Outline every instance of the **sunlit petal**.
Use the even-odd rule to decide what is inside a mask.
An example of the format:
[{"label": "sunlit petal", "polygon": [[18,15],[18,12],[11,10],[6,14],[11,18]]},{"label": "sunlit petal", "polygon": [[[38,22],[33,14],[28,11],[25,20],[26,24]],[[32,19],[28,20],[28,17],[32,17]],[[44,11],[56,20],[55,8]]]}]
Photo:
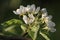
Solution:
[{"label": "sunlit petal", "polygon": [[30,12],[34,12],[35,10],[35,5],[33,3],[30,8]]},{"label": "sunlit petal", "polygon": [[26,15],[23,15],[23,20],[27,25],[28,23],[28,19]]},{"label": "sunlit petal", "polygon": [[39,11],[40,9],[40,7],[37,7],[36,11],[35,12],[36,15]]},{"label": "sunlit petal", "polygon": [[46,8],[44,8],[40,11],[43,13],[47,13],[47,12]]},{"label": "sunlit petal", "polygon": [[50,30],[51,32],[55,32],[57,30],[55,28],[51,28]]}]

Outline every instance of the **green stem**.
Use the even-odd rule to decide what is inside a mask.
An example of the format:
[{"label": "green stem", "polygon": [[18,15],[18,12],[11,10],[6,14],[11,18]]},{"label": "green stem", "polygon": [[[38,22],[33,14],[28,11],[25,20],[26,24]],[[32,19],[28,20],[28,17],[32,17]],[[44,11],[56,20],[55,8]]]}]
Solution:
[{"label": "green stem", "polygon": [[46,40],[50,40],[47,36],[47,35],[41,32],[40,33]]}]

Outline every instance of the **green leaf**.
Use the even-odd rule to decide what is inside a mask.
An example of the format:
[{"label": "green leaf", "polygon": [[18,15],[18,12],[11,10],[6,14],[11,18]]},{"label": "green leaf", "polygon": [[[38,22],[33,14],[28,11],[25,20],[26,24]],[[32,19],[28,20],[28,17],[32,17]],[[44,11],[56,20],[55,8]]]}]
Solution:
[{"label": "green leaf", "polygon": [[2,32],[5,34],[10,34],[8,33],[19,35],[22,33],[20,26],[22,23],[23,25],[23,21],[16,19],[13,19],[9,20],[3,23],[1,23],[2,28]]},{"label": "green leaf", "polygon": [[31,31],[31,30],[28,30],[29,37],[30,36],[33,40],[34,37],[34,33],[36,33]]},{"label": "green leaf", "polygon": [[46,40],[50,40],[48,36],[42,32],[41,31],[39,32]]},{"label": "green leaf", "polygon": [[22,24],[24,23],[20,20],[16,19],[12,19],[3,23],[1,23],[1,25],[6,27],[7,26],[14,24]]},{"label": "green leaf", "polygon": [[[39,30],[39,26],[35,27],[37,26],[35,26],[31,28],[33,30],[28,30],[28,33],[30,37],[34,40],[36,40],[38,31]],[[35,29],[34,30],[34,28],[35,28]]]},{"label": "green leaf", "polygon": [[13,26],[10,26],[4,29],[4,31],[8,31],[12,30],[15,26],[16,25],[11,25]]},{"label": "green leaf", "polygon": [[22,28],[23,32],[26,32],[27,28],[25,25],[21,25],[21,30]]},{"label": "green leaf", "polygon": [[32,26],[34,27],[31,27],[31,31],[35,32],[35,30],[36,32],[38,28],[36,26]]}]

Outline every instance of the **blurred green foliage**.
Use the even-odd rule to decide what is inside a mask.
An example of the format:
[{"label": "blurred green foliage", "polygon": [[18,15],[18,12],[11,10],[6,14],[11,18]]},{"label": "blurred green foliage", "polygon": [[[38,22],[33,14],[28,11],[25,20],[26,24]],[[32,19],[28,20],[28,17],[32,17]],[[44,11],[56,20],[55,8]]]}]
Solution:
[{"label": "blurred green foliage", "polygon": [[20,27],[21,24],[22,26],[23,22],[20,20],[16,19],[12,19],[3,23],[1,23],[2,30],[1,28],[2,31],[0,32],[3,33],[5,35],[11,35],[9,36],[17,35],[21,35],[22,31]]}]

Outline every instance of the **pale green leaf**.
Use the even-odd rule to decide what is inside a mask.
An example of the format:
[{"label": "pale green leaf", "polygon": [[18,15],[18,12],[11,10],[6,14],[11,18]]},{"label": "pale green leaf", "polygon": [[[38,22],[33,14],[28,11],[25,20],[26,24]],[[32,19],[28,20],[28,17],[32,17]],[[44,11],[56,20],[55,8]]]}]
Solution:
[{"label": "pale green leaf", "polygon": [[34,27],[31,27],[31,31],[35,32],[35,30],[36,32],[38,28],[36,26],[32,26]]},{"label": "pale green leaf", "polygon": [[4,29],[4,31],[9,31],[15,27],[15,25],[11,25],[13,26],[10,26]]},{"label": "pale green leaf", "polygon": [[26,32],[27,28],[25,27],[27,26],[21,25],[21,29],[24,31],[22,32]]},{"label": "pale green leaf", "polygon": [[[4,31],[1,31],[5,34],[9,34],[10,33],[20,35],[22,32],[20,26],[22,23],[23,25],[23,21],[19,19],[12,19],[7,21],[6,21],[2,23],[1,24],[2,28],[3,26],[2,30]],[[18,32],[18,30],[19,30],[19,31]]]},{"label": "pale green leaf", "polygon": [[48,36],[42,32],[41,31],[39,32],[46,40],[50,40]]},{"label": "pale green leaf", "polygon": [[3,23],[0,24],[3,26],[8,26],[14,24],[22,24],[24,23],[20,20],[16,19],[12,19],[10,20],[9,20]]},{"label": "pale green leaf", "polygon": [[[33,30],[28,30],[28,33],[30,37],[34,40],[36,40],[38,31],[39,30],[39,26],[35,27],[37,26],[30,28]],[[35,29],[34,30],[34,28],[35,28]]]}]

